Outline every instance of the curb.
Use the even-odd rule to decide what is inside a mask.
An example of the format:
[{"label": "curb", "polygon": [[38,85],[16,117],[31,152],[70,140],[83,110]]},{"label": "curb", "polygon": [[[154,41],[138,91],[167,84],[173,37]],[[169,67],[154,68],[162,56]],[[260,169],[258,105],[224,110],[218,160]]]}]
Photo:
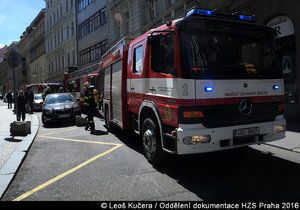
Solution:
[{"label": "curb", "polygon": [[13,153],[9,159],[3,166],[0,171],[0,200],[8,187],[10,183],[16,174],[20,166],[27,154],[27,153],[31,146],[37,134],[39,127],[39,120],[37,115],[33,113],[31,120],[31,134],[29,134],[25,137],[24,137],[22,141],[18,147]]},{"label": "curb", "polygon": [[287,148],[283,146],[276,145],[269,143],[263,143],[266,145],[282,149],[293,152],[298,153],[300,153],[300,148],[299,147],[293,148]]}]

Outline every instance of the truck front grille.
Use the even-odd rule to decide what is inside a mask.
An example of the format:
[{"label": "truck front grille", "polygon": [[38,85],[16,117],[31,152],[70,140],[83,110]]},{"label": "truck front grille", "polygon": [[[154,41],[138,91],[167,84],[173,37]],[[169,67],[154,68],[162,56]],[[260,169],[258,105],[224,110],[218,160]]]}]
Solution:
[{"label": "truck front grille", "polygon": [[222,127],[239,125],[257,123],[272,121],[274,121],[276,116],[278,113],[278,107],[279,103],[270,102],[272,103],[261,103],[253,104],[253,109],[251,114],[247,116],[243,115],[239,110],[239,104],[231,105],[224,105],[206,106],[200,107],[204,115],[202,122],[205,127],[209,128]]}]

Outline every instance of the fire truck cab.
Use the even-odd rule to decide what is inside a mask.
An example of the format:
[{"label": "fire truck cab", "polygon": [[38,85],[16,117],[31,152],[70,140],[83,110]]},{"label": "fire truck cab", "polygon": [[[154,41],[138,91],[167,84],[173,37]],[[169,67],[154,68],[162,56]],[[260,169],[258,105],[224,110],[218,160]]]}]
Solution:
[{"label": "fire truck cab", "polygon": [[284,109],[284,86],[279,64],[273,40],[275,34],[272,28],[255,24],[255,17],[235,13],[231,14],[213,10],[195,8],[186,13],[185,17],[167,23],[157,28],[153,29],[134,39],[124,38],[103,56],[100,63],[100,68],[104,75],[104,92],[103,109],[105,117],[105,122],[109,129],[112,123],[123,129],[133,129],[141,136],[144,152],[147,159],[153,164],[159,163],[165,152],[182,155],[216,151],[257,144],[284,138],[286,121],[283,115]]}]

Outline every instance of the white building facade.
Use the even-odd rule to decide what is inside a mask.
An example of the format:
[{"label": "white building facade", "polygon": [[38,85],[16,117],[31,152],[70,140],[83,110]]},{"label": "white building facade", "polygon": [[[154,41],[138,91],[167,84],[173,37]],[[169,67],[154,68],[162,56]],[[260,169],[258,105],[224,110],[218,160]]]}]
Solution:
[{"label": "white building facade", "polygon": [[71,68],[77,67],[77,53],[76,30],[76,0],[45,0],[46,6],[45,15],[46,31],[45,35],[46,55],[46,67],[47,71],[46,78],[46,82],[62,82],[64,78],[64,73],[69,71],[70,67]]}]

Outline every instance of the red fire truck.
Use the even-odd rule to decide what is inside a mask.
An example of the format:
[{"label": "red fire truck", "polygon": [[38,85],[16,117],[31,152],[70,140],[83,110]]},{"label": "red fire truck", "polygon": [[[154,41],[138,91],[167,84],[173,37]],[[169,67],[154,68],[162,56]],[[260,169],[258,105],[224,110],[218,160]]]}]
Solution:
[{"label": "red fire truck", "polygon": [[113,124],[125,130],[132,129],[141,136],[145,156],[151,164],[156,164],[161,161],[165,152],[179,155],[209,152],[234,148],[285,138],[286,122],[284,116],[284,86],[277,56],[273,40],[275,35],[274,30],[268,27],[255,24],[255,17],[235,13],[231,14],[213,10],[195,8],[186,13],[185,17],[167,23],[157,28],[153,29],[134,39],[124,38],[107,52],[102,58],[100,64],[100,70],[104,76],[104,95],[103,108],[106,124],[109,128]]}]

